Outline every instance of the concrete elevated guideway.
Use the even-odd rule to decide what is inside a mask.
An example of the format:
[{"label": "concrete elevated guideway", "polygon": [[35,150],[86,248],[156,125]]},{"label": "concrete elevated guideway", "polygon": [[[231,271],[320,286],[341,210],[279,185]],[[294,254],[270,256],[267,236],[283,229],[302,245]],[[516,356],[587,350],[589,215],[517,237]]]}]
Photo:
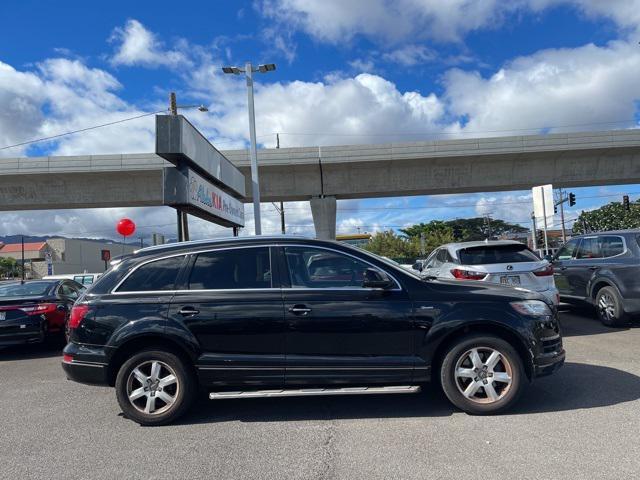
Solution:
[{"label": "concrete elevated guideway", "polygon": [[[640,130],[617,130],[613,131],[382,144],[321,147],[265,149],[259,151],[261,198],[264,202],[279,201],[310,200],[317,235],[324,238],[335,236],[336,199],[344,199],[517,190],[548,183],[561,187],[575,187],[612,184],[640,183]],[[0,210],[82,208],[162,205],[162,168],[172,165],[151,152],[147,154],[53,157],[0,158]],[[222,151],[246,176],[247,202],[251,201],[251,192],[248,150]]]}]

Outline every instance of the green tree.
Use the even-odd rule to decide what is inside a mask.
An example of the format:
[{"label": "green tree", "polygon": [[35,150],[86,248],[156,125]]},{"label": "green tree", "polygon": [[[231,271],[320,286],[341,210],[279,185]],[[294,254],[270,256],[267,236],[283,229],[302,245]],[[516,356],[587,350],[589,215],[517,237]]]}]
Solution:
[{"label": "green tree", "polygon": [[399,235],[391,230],[377,232],[373,235],[365,247],[367,250],[380,255],[394,259],[400,259],[415,258],[418,254],[418,244],[410,239]]},{"label": "green tree", "polygon": [[612,202],[597,209],[586,212],[583,211],[573,225],[574,234],[635,228],[640,228],[640,201],[630,202],[630,210],[625,210],[621,202]]},{"label": "green tree", "polygon": [[528,228],[506,222],[502,220],[496,219],[489,220],[484,217],[475,217],[477,218],[457,219],[446,221],[434,220],[428,223],[422,223],[411,226],[400,231],[409,237],[419,237],[422,232],[427,239],[432,236],[436,238],[441,237],[443,240],[450,239],[442,243],[453,241],[464,241],[483,240],[489,236],[494,237],[507,233],[518,233],[527,232]]},{"label": "green tree", "polygon": [[0,257],[0,277],[7,278],[12,278],[21,274],[21,268],[16,259],[9,257]]}]

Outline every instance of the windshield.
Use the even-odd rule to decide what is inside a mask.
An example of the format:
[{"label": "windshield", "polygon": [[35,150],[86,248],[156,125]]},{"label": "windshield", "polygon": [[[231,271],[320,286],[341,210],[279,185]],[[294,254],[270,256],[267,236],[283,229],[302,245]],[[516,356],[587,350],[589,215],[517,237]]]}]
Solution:
[{"label": "windshield", "polygon": [[4,285],[0,284],[0,297],[34,296],[43,296],[51,286],[51,282],[29,282],[24,284],[18,283],[12,283]]},{"label": "windshield", "polygon": [[496,245],[492,246],[487,246],[473,247],[460,250],[458,253],[461,265],[480,265],[510,263],[536,262],[541,260],[535,254],[524,245]]}]

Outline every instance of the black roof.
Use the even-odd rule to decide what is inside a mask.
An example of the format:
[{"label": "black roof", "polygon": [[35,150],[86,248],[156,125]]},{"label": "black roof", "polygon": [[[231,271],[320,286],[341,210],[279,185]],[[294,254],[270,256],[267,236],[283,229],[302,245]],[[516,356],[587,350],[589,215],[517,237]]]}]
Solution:
[{"label": "black roof", "polygon": [[153,256],[170,252],[189,252],[199,248],[242,245],[284,243],[303,243],[313,245],[347,246],[343,243],[332,240],[321,240],[303,236],[289,235],[275,235],[269,236],[265,235],[262,236],[229,237],[172,243],[168,244],[147,247],[134,251],[132,255],[127,255],[117,258],[123,260],[129,258],[139,258],[145,256]]}]

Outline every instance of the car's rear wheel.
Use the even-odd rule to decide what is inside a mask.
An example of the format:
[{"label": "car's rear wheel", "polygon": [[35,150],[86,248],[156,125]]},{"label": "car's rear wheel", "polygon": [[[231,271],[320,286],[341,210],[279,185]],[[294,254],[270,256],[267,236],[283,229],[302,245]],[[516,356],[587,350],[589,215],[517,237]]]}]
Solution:
[{"label": "car's rear wheel", "polygon": [[126,417],[131,419],[142,425],[162,425],[170,423],[186,412],[192,403],[196,393],[196,383],[193,375],[190,370],[180,358],[172,353],[153,350],[146,350],[134,355],[123,364],[118,373],[116,380],[116,393],[119,404]]},{"label": "car's rear wheel", "polygon": [[623,308],[623,303],[621,298],[616,289],[612,287],[603,287],[597,292],[595,304],[598,317],[605,326],[614,327],[625,326],[628,322],[628,317]]},{"label": "car's rear wheel", "polygon": [[441,370],[441,384],[445,394],[454,405],[469,414],[496,414],[509,409],[518,399],[526,386],[527,381],[522,360],[516,350],[502,338],[490,335],[471,335],[463,338],[452,346],[443,359]]}]

